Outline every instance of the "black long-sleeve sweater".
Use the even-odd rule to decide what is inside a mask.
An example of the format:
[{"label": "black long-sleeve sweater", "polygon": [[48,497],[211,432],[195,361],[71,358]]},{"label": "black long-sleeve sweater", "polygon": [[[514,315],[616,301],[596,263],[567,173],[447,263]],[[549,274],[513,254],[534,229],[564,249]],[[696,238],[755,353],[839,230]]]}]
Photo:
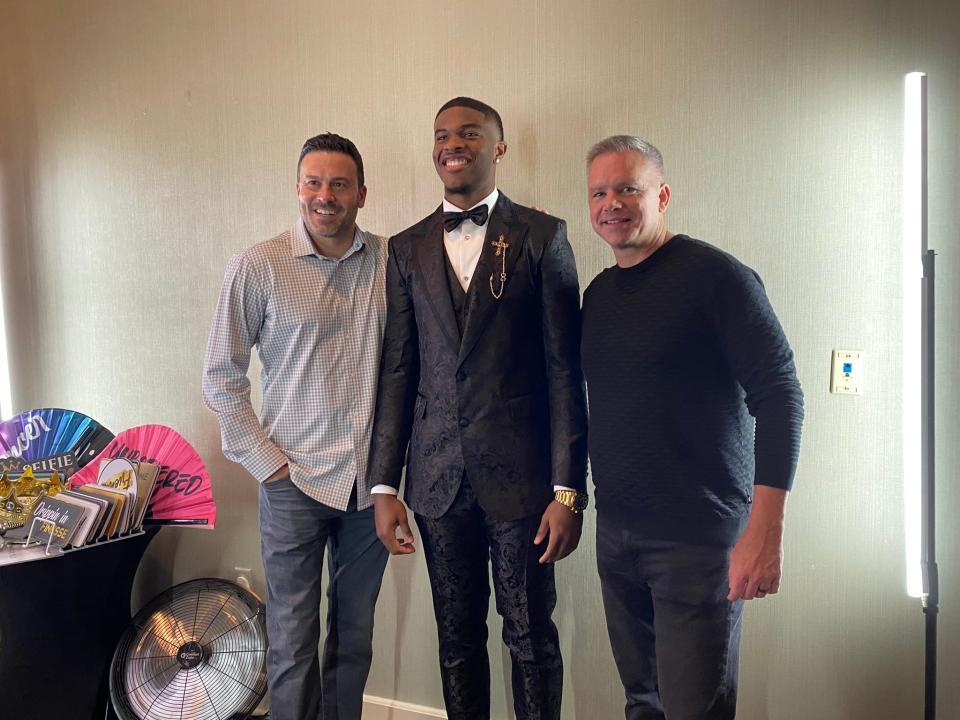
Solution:
[{"label": "black long-sleeve sweater", "polygon": [[630,268],[611,267],[597,276],[585,292],[583,303],[582,361],[588,387],[590,460],[599,513],[618,517],[645,538],[733,544],[749,513],[754,483],[790,490],[796,469],[803,416],[803,399],[790,347],[757,274],[730,255],[702,241],[678,234],[644,261]]}]

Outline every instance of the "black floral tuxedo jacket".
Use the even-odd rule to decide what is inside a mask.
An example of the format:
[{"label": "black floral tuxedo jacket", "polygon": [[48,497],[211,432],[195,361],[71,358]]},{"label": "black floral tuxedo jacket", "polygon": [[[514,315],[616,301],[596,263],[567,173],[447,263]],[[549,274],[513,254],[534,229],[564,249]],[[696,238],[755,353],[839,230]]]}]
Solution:
[{"label": "black floral tuxedo jacket", "polygon": [[398,487],[406,458],[405,500],[414,512],[434,519],[443,515],[456,497],[464,472],[488,518],[507,521],[542,512],[551,500],[555,483],[585,492],[587,447],[585,397],[579,357],[580,330],[578,277],[564,221],[512,202],[501,193],[489,219],[483,250],[466,295],[465,319],[461,338],[448,283],[440,207],[427,218],[390,239],[387,273],[387,316],[369,467],[372,483]]}]

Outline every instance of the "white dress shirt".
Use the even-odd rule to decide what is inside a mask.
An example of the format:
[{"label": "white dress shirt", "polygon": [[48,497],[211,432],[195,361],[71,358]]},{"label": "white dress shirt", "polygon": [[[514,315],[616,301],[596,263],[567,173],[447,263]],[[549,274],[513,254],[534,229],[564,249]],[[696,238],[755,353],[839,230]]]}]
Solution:
[{"label": "white dress shirt", "polygon": [[[481,254],[490,217],[500,192],[495,188],[488,196],[467,210],[471,210],[486,204],[488,211],[488,222],[479,227],[470,219],[463,220],[459,226],[450,232],[444,231],[444,247],[450,263],[464,291],[467,291]],[[442,212],[459,212],[463,210],[444,198]]]}]

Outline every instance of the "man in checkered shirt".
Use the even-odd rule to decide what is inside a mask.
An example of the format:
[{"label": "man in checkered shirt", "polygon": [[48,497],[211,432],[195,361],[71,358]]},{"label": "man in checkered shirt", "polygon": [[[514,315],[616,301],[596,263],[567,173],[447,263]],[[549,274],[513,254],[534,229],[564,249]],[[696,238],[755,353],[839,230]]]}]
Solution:
[{"label": "man in checkered shirt", "polygon": [[[297,183],[300,217],[291,230],[234,255],[229,262],[209,338],[203,376],[203,401],[219,418],[224,456],[242,465],[258,482],[261,548],[267,586],[268,680],[272,720],[360,720],[364,687],[371,663],[374,609],[388,555],[375,530],[367,467],[385,312],[386,239],[360,230],[354,221],[366,198],[362,159],[354,143],[333,133],[310,138],[301,149]],[[261,363],[262,408],[259,420],[251,403],[248,371],[251,349],[256,346]],[[328,551],[328,608],[322,666],[319,661],[321,578],[325,546]]]}]

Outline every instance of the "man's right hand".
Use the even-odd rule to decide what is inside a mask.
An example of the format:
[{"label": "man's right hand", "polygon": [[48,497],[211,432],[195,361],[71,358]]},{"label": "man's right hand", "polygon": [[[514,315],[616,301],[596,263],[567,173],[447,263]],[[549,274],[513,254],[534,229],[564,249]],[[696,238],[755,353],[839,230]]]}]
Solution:
[{"label": "man's right hand", "polygon": [[[375,523],[378,536],[391,555],[410,554],[415,552],[414,538],[409,525],[405,506],[397,497],[388,493],[374,493]],[[397,530],[399,526],[403,538],[397,538]]]}]

